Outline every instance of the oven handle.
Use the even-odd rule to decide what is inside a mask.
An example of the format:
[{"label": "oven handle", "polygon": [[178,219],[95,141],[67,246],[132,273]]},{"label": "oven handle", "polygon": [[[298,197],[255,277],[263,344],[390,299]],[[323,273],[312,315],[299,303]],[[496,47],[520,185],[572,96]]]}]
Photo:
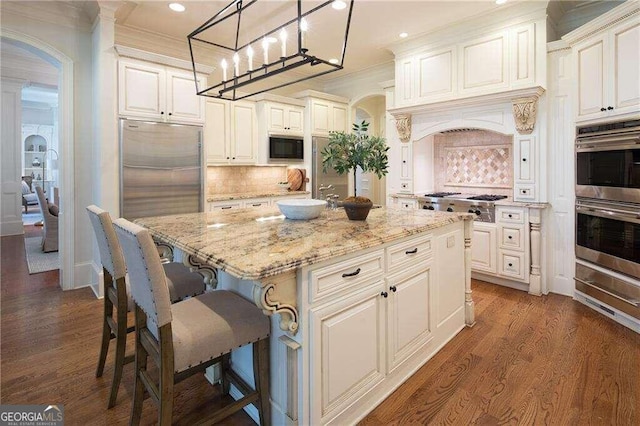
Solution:
[{"label": "oven handle", "polygon": [[574,280],[593,288],[626,303],[627,303],[635,307],[640,307],[640,302],[635,300],[630,300],[620,296],[614,293],[604,289],[594,284],[593,282],[580,279],[581,278],[574,277]]},{"label": "oven handle", "polygon": [[578,138],[576,141],[576,147],[579,152],[584,151],[602,150],[604,149],[608,150],[637,148],[637,145],[640,144],[640,134],[635,133],[631,134],[616,136],[606,135],[590,138]]},{"label": "oven handle", "polygon": [[621,210],[609,208],[610,209],[604,209],[595,207],[583,206],[576,206],[576,211],[583,214],[605,218],[619,218],[627,222],[635,223],[640,224],[640,216],[631,214],[631,213]]}]

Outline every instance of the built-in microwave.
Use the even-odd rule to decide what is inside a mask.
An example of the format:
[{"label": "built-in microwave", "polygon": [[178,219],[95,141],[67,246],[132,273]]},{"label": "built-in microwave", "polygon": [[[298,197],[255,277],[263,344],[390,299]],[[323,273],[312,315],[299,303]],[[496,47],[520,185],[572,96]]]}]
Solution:
[{"label": "built-in microwave", "polygon": [[304,158],[304,141],[302,137],[283,135],[271,135],[269,138],[269,158],[272,160],[291,160],[302,161]]},{"label": "built-in microwave", "polygon": [[578,127],[576,143],[576,196],[593,198],[610,201],[617,201],[635,203],[640,203],[640,120],[610,123],[591,126]]}]

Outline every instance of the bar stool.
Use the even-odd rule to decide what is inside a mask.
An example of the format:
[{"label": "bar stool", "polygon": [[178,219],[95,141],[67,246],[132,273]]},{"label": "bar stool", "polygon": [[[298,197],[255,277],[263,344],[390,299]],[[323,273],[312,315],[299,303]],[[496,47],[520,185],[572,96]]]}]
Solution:
[{"label": "bar stool", "polygon": [[[116,338],[116,348],[113,380],[108,404],[108,408],[112,408],[115,404],[124,365],[134,360],[133,355],[125,356],[126,342],[126,334],[135,330],[134,326],[127,327],[127,312],[133,310],[134,305],[130,296],[129,283],[123,254],[110,217],[108,212],[92,204],[87,209],[97,240],[103,269],[104,297],[104,307],[102,340],[96,377],[102,376],[110,341]],[[190,296],[202,294],[206,287],[202,276],[191,272],[185,266],[174,262],[163,264],[163,268],[168,278],[167,282],[171,301],[176,302]],[[114,305],[117,311],[115,322],[113,316],[113,311]]]},{"label": "bar stool", "polygon": [[[218,422],[252,402],[258,410],[261,424],[270,426],[269,380],[269,344],[270,320],[255,305],[232,292],[217,290],[170,305],[165,273],[157,256],[152,238],[147,230],[124,219],[118,219],[113,223],[120,241],[131,280],[131,292],[135,305],[136,339],[135,366],[135,384],[130,425],[136,425],[140,423],[145,390],[157,405],[160,425],[170,425],[172,420],[174,384],[191,375],[201,371],[217,362],[222,362],[223,393],[228,392],[228,382],[233,383],[245,396],[200,421],[208,424]],[[253,345],[254,390],[228,367],[228,354],[234,349],[249,343]],[[159,383],[155,383],[147,371],[147,362],[149,354],[159,369]]]}]

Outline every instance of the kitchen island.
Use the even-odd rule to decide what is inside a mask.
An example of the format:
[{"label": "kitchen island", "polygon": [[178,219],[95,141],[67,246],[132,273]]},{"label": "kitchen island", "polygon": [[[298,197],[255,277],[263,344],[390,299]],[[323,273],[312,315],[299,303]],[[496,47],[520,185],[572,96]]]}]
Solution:
[{"label": "kitchen island", "polygon": [[[176,259],[217,279],[217,287],[234,291],[253,301],[268,315],[272,315],[271,358],[271,392],[273,424],[350,424],[362,418],[411,375],[466,325],[473,326],[474,316],[470,285],[472,218],[470,214],[380,208],[371,211],[366,221],[348,221],[343,210],[328,211],[311,221],[293,221],[284,218],[275,207],[145,218],[136,221],[150,230],[156,241],[174,247]],[[251,384],[252,374],[251,347],[233,351],[232,367]]]}]

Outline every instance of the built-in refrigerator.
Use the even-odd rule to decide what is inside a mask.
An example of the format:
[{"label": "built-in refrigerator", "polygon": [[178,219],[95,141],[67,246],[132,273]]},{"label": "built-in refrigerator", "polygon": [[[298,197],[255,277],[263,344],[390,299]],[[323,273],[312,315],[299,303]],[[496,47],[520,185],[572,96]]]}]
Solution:
[{"label": "built-in refrigerator", "polygon": [[327,170],[326,174],[323,170],[322,157],[321,151],[326,147],[329,142],[329,138],[323,137],[312,137],[312,196],[317,199],[320,197],[319,188],[321,185],[326,186],[330,184],[335,188],[323,192],[325,197],[328,194],[336,194],[340,196],[340,201],[348,197],[348,182],[349,178],[348,173],[340,175],[332,169]]},{"label": "built-in refrigerator", "polygon": [[120,213],[125,218],[131,220],[143,217],[198,212],[203,210],[202,127],[196,126],[149,122],[120,119]]}]

